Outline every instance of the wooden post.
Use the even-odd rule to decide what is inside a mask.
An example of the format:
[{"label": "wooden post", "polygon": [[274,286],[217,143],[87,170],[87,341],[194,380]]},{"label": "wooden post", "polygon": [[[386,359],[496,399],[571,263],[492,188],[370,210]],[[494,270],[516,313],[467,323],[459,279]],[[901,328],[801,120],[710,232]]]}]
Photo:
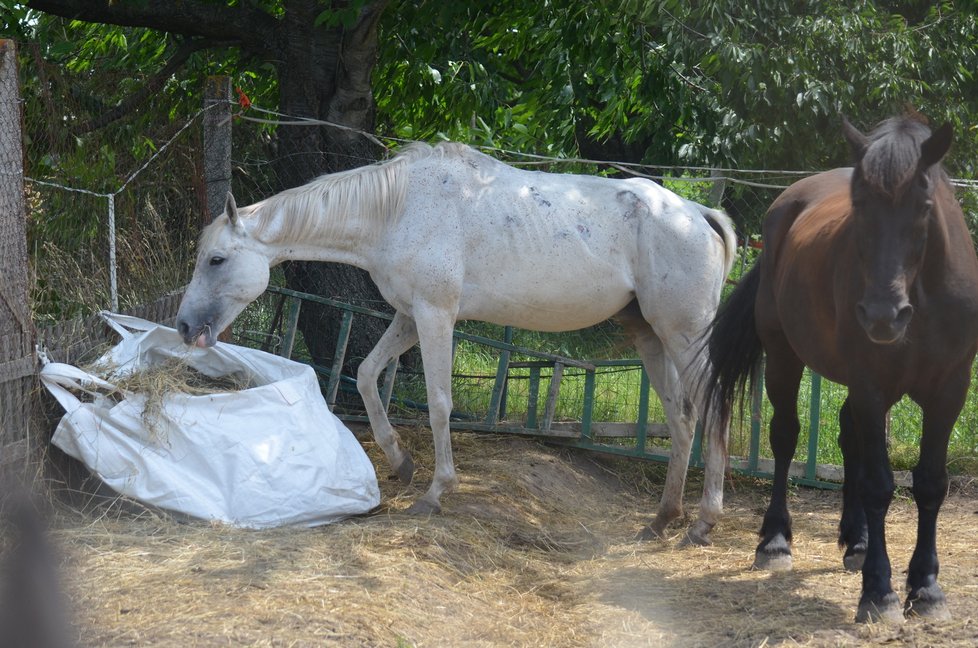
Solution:
[{"label": "wooden post", "polygon": [[726,185],[726,181],[721,171],[714,168],[711,172],[711,177],[713,180],[708,199],[711,207],[717,208],[721,207],[722,200]]},{"label": "wooden post", "polygon": [[35,333],[28,300],[28,264],[24,183],[22,127],[23,122],[15,44],[12,40],[0,40],[0,278],[0,392],[0,467],[23,467],[31,447],[29,423],[31,389],[36,368]]},{"label": "wooden post", "polygon": [[227,194],[230,190],[231,180],[231,78],[226,76],[211,76],[206,79],[203,106],[208,109],[203,116],[204,179],[206,192],[206,212],[202,217],[201,225],[205,225],[223,212]]}]

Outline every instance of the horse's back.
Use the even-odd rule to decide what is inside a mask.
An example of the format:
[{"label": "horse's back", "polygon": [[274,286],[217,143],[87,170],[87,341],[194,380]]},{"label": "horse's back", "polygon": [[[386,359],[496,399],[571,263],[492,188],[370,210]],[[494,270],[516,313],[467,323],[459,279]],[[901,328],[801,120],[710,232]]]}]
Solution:
[{"label": "horse's back", "polygon": [[840,168],[807,177],[792,184],[778,196],[767,211],[763,226],[763,236],[765,252],[769,259],[774,260],[780,256],[781,247],[791,239],[808,239],[812,234],[811,230],[818,227],[822,219],[837,220],[846,215],[849,205],[849,184],[852,173],[852,168]]},{"label": "horse's back", "polygon": [[[609,317],[649,290],[665,291],[679,299],[719,290],[727,256],[727,242],[717,245],[716,229],[724,230],[722,219],[715,215],[712,221],[687,201],[650,181],[638,179],[622,180],[583,175],[550,173],[517,169],[466,147],[450,146],[440,154],[421,160],[411,169],[412,186],[398,236],[413,243],[387,245],[384,251],[399,256],[395,248],[411,249],[410,259],[398,257],[398,263],[424,263],[424,256],[451,256],[455,261],[443,265],[453,268],[461,292],[458,318],[487,319],[539,330],[564,330],[592,325]],[[697,286],[698,277],[710,274],[710,287]],[[716,301],[711,295],[704,295],[704,301]]]},{"label": "horse's back", "polygon": [[763,339],[779,338],[783,335],[804,363],[836,382],[845,382],[844,357],[838,343],[841,315],[836,311],[837,297],[836,291],[837,277],[854,273],[849,225],[851,168],[840,168],[811,176],[794,183],[777,198],[768,211],[764,224],[764,249],[756,312],[758,331]]}]

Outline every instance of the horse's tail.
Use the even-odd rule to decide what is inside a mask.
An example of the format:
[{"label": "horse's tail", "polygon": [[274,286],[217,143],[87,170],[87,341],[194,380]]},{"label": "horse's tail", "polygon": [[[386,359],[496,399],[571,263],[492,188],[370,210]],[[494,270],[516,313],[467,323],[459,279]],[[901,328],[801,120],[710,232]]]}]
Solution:
[{"label": "horse's tail", "polygon": [[739,399],[743,405],[743,396],[748,382],[754,382],[754,374],[763,350],[761,342],[756,330],[754,309],[760,278],[760,258],[750,271],[742,277],[735,289],[719,309],[708,331],[707,345],[710,362],[710,366],[704,390],[704,400],[707,411],[715,410],[721,424],[714,427],[720,437],[714,441],[722,448],[725,444],[722,431],[727,429],[734,401]]},{"label": "horse's tail", "polygon": [[723,212],[716,209],[701,207],[701,213],[715,232],[721,237],[724,247],[724,267],[723,278],[728,275],[735,261],[737,252],[737,241],[734,227],[730,218]]}]

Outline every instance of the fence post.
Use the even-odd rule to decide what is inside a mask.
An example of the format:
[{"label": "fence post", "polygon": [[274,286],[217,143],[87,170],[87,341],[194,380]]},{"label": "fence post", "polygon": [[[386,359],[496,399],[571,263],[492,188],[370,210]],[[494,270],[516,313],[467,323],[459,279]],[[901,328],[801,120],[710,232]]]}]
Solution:
[{"label": "fence post", "polygon": [[0,391],[0,468],[19,468],[25,466],[31,447],[29,424],[31,391],[36,365],[34,349],[35,335],[28,299],[28,263],[24,182],[22,128],[23,122],[15,44],[12,40],[0,40],[0,279]]},{"label": "fence post", "polygon": [[231,172],[231,79],[227,76],[208,76],[205,83],[203,107],[208,108],[203,117],[203,160],[206,201],[206,213],[202,215],[201,226],[205,225],[223,212],[226,196],[230,190]]},{"label": "fence post", "polygon": [[722,171],[718,169],[712,169],[711,172],[712,185],[709,194],[709,206],[716,208],[720,208],[726,185],[726,180]]}]

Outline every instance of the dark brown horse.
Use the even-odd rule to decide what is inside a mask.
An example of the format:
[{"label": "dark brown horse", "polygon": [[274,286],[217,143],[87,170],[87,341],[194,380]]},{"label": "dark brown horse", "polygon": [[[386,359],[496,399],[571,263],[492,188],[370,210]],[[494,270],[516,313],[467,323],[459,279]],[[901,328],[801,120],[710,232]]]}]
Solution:
[{"label": "dark brown horse", "polygon": [[[791,568],[791,522],[786,503],[787,474],[799,433],[797,402],[803,366],[849,388],[848,396],[839,413],[841,447],[845,472],[839,540],[847,569],[862,569],[862,592],[855,619],[901,621],[905,613],[939,618],[948,616],[944,595],[937,582],[936,521],[948,487],[946,456],[950,433],[964,403],[978,343],[978,260],[961,210],[940,164],[953,138],[948,124],[933,133],[914,116],[885,120],[867,137],[844,120],[843,129],[855,159],[854,168],[837,169],[799,181],[782,193],[768,211],[763,231],[765,249],[716,318],[708,345],[714,367],[710,390],[723,416],[727,416],[764,350],[766,354],[765,383],[773,409],[769,436],[776,463],[772,496],[762,527],[754,565],[773,570]],[[916,548],[910,562],[907,581],[909,593],[903,608],[892,588],[883,524],[895,488],[886,448],[885,421],[888,410],[906,393],[922,407],[923,423],[919,461],[913,472],[913,493],[919,516]]]}]

